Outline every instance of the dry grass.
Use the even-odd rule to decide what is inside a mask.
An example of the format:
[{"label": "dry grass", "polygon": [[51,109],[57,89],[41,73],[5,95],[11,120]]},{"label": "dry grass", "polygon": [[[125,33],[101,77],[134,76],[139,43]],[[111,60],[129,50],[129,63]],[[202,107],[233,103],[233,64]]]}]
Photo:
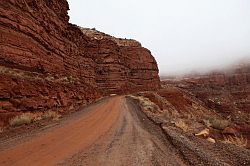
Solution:
[{"label": "dry grass", "polygon": [[32,113],[24,113],[21,115],[17,116],[13,118],[9,121],[10,126],[15,127],[20,126],[26,124],[34,123],[45,119],[46,121],[46,119],[59,120],[59,118],[62,116],[56,112],[52,111],[48,111],[43,113],[42,112]]},{"label": "dry grass", "polygon": [[239,147],[243,147],[243,148],[247,146],[247,139],[242,136],[242,135],[239,137],[235,135],[233,136],[224,136],[224,140],[222,142],[224,143],[233,144]]},{"label": "dry grass", "polygon": [[45,79],[45,80],[50,81],[54,81],[56,79],[52,76],[47,76]]},{"label": "dry grass", "polygon": [[52,111],[48,111],[46,112],[42,115],[42,119],[46,119],[59,120],[59,118],[62,116],[57,113],[58,112]]},{"label": "dry grass", "polygon": [[129,97],[130,97],[140,102],[138,103],[142,106],[145,111],[149,111],[153,113],[158,113],[160,112],[160,108],[154,103],[147,98],[142,96],[137,96],[129,95]]},{"label": "dry grass", "polygon": [[68,76],[59,78],[56,78],[51,75],[46,76],[45,78],[40,74],[39,74],[32,72],[25,72],[21,70],[8,68],[6,67],[0,66],[0,73],[3,74],[9,75],[21,78],[29,79],[34,80],[45,80],[49,81],[62,82],[73,83],[78,80],[78,79],[72,76]]},{"label": "dry grass", "polygon": [[72,76],[64,76],[66,77],[62,77],[57,79],[53,78],[53,81],[58,82],[62,82],[73,83],[77,81],[78,81],[80,80],[76,77]]},{"label": "dry grass", "polygon": [[174,123],[176,127],[180,128],[181,129],[185,132],[187,132],[189,127],[188,126],[184,121],[180,119],[181,120],[178,120]]},{"label": "dry grass", "polygon": [[40,116],[35,116],[32,121],[32,122],[36,122],[42,120],[42,117]]},{"label": "dry grass", "polygon": [[9,121],[10,126],[15,127],[15,126],[19,126],[25,124],[30,124],[32,122],[33,116],[31,113],[24,113],[24,114],[17,116],[13,118]]}]

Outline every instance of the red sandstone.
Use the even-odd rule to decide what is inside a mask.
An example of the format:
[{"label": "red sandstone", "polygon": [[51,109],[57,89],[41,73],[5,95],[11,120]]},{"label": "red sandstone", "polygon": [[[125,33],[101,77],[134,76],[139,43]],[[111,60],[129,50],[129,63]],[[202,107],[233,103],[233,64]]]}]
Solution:
[{"label": "red sandstone", "polygon": [[66,0],[36,0],[28,0],[24,1],[18,0],[5,0],[0,2],[0,92],[0,118],[7,122],[9,118],[20,111],[45,111],[50,109],[59,110],[66,110],[72,106],[76,108],[81,105],[89,103],[102,96],[113,93],[122,94],[151,89],[158,89],[160,84],[157,64],[150,51],[142,47],[140,43],[134,40],[118,39],[105,34],[98,32],[98,38],[92,33],[86,33],[86,28],[85,30],[69,23],[69,17],[67,13],[69,7]]}]

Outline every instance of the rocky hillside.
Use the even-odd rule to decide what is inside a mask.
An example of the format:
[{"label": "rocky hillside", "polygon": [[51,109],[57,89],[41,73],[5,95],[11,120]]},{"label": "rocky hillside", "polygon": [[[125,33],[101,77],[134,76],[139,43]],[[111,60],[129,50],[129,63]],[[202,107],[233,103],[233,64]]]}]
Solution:
[{"label": "rocky hillside", "polygon": [[[223,149],[222,146],[227,145],[231,148],[236,147],[250,148],[250,112],[250,63],[244,63],[246,64],[237,65],[225,71],[218,71],[203,75],[189,75],[184,78],[176,77],[169,78],[161,81],[161,88],[155,91],[148,91],[136,93],[129,97],[140,103],[141,108],[151,120],[159,124],[172,141],[173,144],[180,149],[185,155],[190,150],[196,153],[200,147],[207,147],[201,151],[207,155],[208,153],[215,154]],[[216,159],[226,154],[226,153],[216,155]],[[238,164],[229,164],[233,166]],[[235,146],[230,147],[232,144],[237,146]],[[225,150],[228,152],[231,150]],[[235,150],[232,151],[234,154]],[[193,163],[192,165],[197,165]]]},{"label": "rocky hillside", "polygon": [[188,77],[178,80],[170,80],[161,82],[164,85],[171,85],[178,88],[201,101],[207,108],[215,111],[219,115],[223,118],[231,122],[235,126],[230,129],[230,132],[234,131],[238,131],[245,135],[250,141],[250,113],[250,63],[246,62],[243,64],[237,65],[229,70],[225,71],[220,71],[214,72],[204,75],[199,75]]},{"label": "rocky hillside", "polygon": [[155,89],[159,88],[160,84],[157,64],[150,51],[142,47],[140,43],[134,40],[118,39],[99,32],[78,27],[69,23],[69,17],[67,13],[69,7],[66,0],[5,0],[0,2],[0,92],[0,117],[6,124],[9,118],[22,111],[36,111],[55,110],[64,112],[75,109],[79,106],[91,102],[105,94],[116,93],[122,94],[150,89]]},{"label": "rocky hillside", "polygon": [[[222,71],[214,72],[204,75],[193,77],[186,78],[182,80],[178,83],[178,86],[189,91],[193,93],[200,99],[206,103],[210,108],[216,109],[220,113],[225,115],[223,116],[228,116],[235,112],[235,116],[230,117],[234,119],[242,115],[239,113],[249,113],[250,109],[250,63],[241,64],[236,66],[237,67],[232,68],[228,71]],[[243,115],[243,117],[248,118]]]}]

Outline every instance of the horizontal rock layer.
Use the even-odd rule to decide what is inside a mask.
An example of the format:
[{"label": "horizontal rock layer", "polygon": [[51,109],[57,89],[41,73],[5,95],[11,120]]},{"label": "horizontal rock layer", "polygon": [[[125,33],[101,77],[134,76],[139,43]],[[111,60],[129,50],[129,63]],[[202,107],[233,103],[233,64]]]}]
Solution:
[{"label": "horizontal rock layer", "polygon": [[90,102],[104,94],[116,93],[123,94],[133,92],[159,88],[160,84],[158,74],[157,64],[150,51],[142,47],[140,43],[134,40],[118,39],[94,30],[85,29],[69,23],[69,17],[67,13],[69,8],[66,0],[5,0],[0,2],[0,75],[1,79],[0,86],[1,91],[0,96],[0,114],[18,111],[29,111],[53,109],[65,109],[77,103],[79,105]]},{"label": "horizontal rock layer", "polygon": [[88,46],[87,51],[89,53],[93,56],[96,63],[96,83],[100,90],[105,93],[118,93],[123,94],[129,92],[134,92],[144,90],[154,89],[158,89],[159,85],[158,68],[155,60],[148,49],[141,47],[141,44],[135,40],[119,39],[92,29],[82,28],[81,29],[86,36],[90,37],[91,41]]}]

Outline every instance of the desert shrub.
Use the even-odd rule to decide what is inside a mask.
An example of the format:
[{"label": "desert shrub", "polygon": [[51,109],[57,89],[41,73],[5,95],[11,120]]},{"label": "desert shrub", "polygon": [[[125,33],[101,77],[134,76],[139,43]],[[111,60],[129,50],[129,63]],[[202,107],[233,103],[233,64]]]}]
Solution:
[{"label": "desert shrub", "polygon": [[9,121],[10,126],[14,126],[12,127],[19,126],[25,124],[30,124],[32,122],[33,116],[31,113],[24,113],[24,114],[17,116],[13,118]]},{"label": "desert shrub", "polygon": [[224,143],[233,144],[240,147],[246,147],[247,145],[247,139],[242,136],[242,135],[238,137],[239,136],[233,135],[235,136],[224,136],[224,140],[222,142]]},{"label": "desert shrub", "polygon": [[210,120],[209,118],[209,122],[211,126],[212,127],[216,129],[218,129],[222,130],[229,126],[230,124],[231,123],[227,120],[224,120],[215,118],[211,118]]},{"label": "desert shrub", "polygon": [[52,111],[48,111],[46,112],[42,115],[42,119],[50,119],[57,120],[62,116],[57,113],[58,112]]},{"label": "desert shrub", "polygon": [[188,130],[188,126],[184,121],[180,119],[181,120],[177,120],[175,123],[174,121],[175,126],[181,129],[185,132],[189,131]]}]

